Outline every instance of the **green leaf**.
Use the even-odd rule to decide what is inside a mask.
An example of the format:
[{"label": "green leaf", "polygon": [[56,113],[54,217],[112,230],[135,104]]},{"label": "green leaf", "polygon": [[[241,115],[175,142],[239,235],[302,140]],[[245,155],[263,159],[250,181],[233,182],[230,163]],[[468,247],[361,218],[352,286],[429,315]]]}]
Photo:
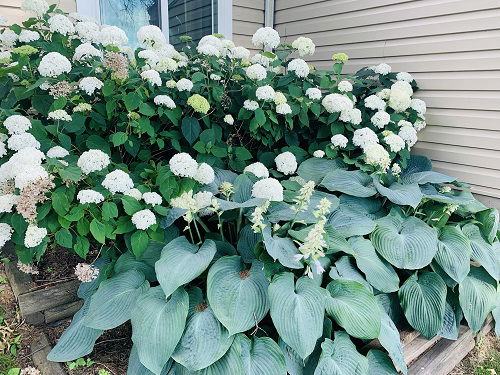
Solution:
[{"label": "green leaf", "polygon": [[67,195],[60,191],[57,191],[52,193],[52,206],[57,214],[61,216],[62,216],[66,215],[69,209],[70,205],[70,203]]},{"label": "green leaf", "polygon": [[195,287],[188,290],[189,298],[189,312],[185,330],[180,341],[172,355],[173,359],[191,371],[198,371],[211,365],[222,357],[227,351],[233,342],[235,336],[230,336],[228,332],[216,318],[211,308],[205,302],[200,288]]},{"label": "green leaf", "polygon": [[367,358],[359,353],[347,334],[342,331],[335,331],[334,341],[327,338],[325,340],[321,345],[322,351],[321,356],[316,369],[313,375],[366,375],[368,372],[368,366],[369,366]]},{"label": "green leaf", "polygon": [[106,228],[104,224],[98,220],[94,218],[90,224],[90,231],[95,239],[100,243],[103,244],[105,243],[105,238]]},{"label": "green leaf", "polygon": [[339,235],[346,237],[367,235],[375,229],[376,225],[374,221],[364,212],[356,208],[341,204],[329,217],[327,223],[336,229]]},{"label": "green leaf", "polygon": [[189,307],[189,298],[187,293],[181,288],[177,289],[168,299],[164,294],[162,289],[158,286],[150,289],[138,298],[131,315],[132,329],[132,341],[137,349],[140,360],[143,365],[155,374],[161,373],[162,369],[168,361],[181,337],[184,329]]},{"label": "green leaf", "polygon": [[328,173],[320,184],[331,191],[338,191],[352,196],[361,197],[369,197],[375,195],[377,192],[373,184],[372,178],[364,172],[359,170],[355,171],[348,171],[337,169]]},{"label": "green leaf", "polygon": [[383,196],[388,198],[392,202],[399,205],[408,205],[414,208],[418,206],[422,199],[423,195],[418,184],[412,184],[404,185],[397,182],[393,182],[390,186],[386,187],[381,184],[379,180],[380,177],[373,175],[373,182],[377,191]]},{"label": "green leaf", "polygon": [[451,340],[457,340],[458,336],[459,336],[460,326],[463,317],[463,313],[459,304],[458,296],[455,295],[451,289],[448,289],[446,303],[445,308],[445,312],[443,320],[443,324],[439,332],[438,331],[438,336]]},{"label": "green leaf", "polygon": [[417,271],[405,281],[398,293],[401,305],[404,313],[410,325],[422,334],[425,338],[430,338],[436,335],[441,328],[445,310],[446,295],[447,291],[446,285],[440,276],[434,272],[424,271],[419,275]]},{"label": "green leaf", "polygon": [[469,272],[470,266],[470,259],[472,251],[470,242],[458,227],[446,226],[442,228],[441,227],[438,238],[438,250],[435,256],[436,261],[446,273],[448,275],[458,283],[462,282]]},{"label": "green leaf", "polygon": [[[156,375],[149,370],[141,363],[136,346],[134,345],[131,350],[128,362],[127,371],[127,375]],[[160,374],[161,375],[168,375],[169,370],[172,366],[172,359],[170,358],[165,365]]]},{"label": "green leaf", "polygon": [[286,375],[287,373],[284,356],[280,348],[271,338],[267,337],[258,338],[254,336],[251,340],[243,334],[237,334],[233,344],[241,354],[241,356],[243,363],[245,375]]},{"label": "green leaf", "polygon": [[228,330],[231,335],[248,330],[256,325],[267,313],[269,309],[268,292],[268,282],[262,269],[263,267],[262,262],[254,261],[250,269],[246,269],[242,261],[242,258],[238,256],[226,256],[221,258],[210,268],[207,279],[207,296],[211,307],[216,317]]},{"label": "green leaf", "polygon": [[278,260],[280,263],[286,267],[294,269],[300,269],[304,267],[303,264],[294,257],[295,255],[300,254],[297,248],[292,239],[288,237],[282,238],[275,235],[273,237],[271,234],[271,229],[269,226],[265,226],[263,233],[264,243],[266,249],[268,253],[274,260]]},{"label": "green leaf", "polygon": [[142,101],[140,97],[137,93],[133,92],[130,92],[125,96],[124,101],[127,111],[132,111],[138,108],[140,104]]},{"label": "green leaf", "polygon": [[318,286],[315,282],[307,277],[302,277],[295,283],[293,273],[282,273],[275,276],[269,287],[269,298],[271,318],[280,336],[285,342],[289,346],[303,359],[307,358],[313,351],[317,341],[322,335],[325,301],[328,295],[326,291]]},{"label": "green leaf", "polygon": [[111,135],[110,134],[110,139],[115,147],[122,145],[128,140],[128,134],[127,134],[123,132],[118,132]]},{"label": "green leaf", "polygon": [[476,218],[481,222],[480,226],[481,232],[486,239],[489,243],[493,243],[498,231],[499,227],[499,223],[500,217],[499,213],[497,209],[493,208],[476,213]]},{"label": "green leaf", "polygon": [[76,242],[73,249],[74,249],[77,254],[83,259],[86,259],[86,257],[90,248],[90,244],[89,240],[85,237],[79,236],[76,237]]},{"label": "green leaf", "polygon": [[117,218],[118,216],[118,209],[117,205],[113,202],[104,202],[102,206],[102,214],[103,220],[107,221],[112,218]]},{"label": "green leaf", "polygon": [[421,220],[414,217],[405,217],[398,212],[394,211],[389,215],[377,220],[377,226],[371,235],[371,240],[378,253],[383,256],[386,260],[397,268],[408,269],[419,269],[429,265],[437,251],[437,232]]},{"label": "green leaf", "polygon": [[63,169],[59,170],[59,174],[63,180],[66,180],[77,181],[81,178],[82,172],[80,168],[76,166],[71,166],[66,167]]},{"label": "green leaf", "polygon": [[368,375],[398,375],[398,371],[394,367],[393,363],[386,353],[376,349],[372,349],[367,353],[367,358],[369,365],[368,371]]},{"label": "green leaf", "polygon": [[160,259],[156,262],[155,267],[158,280],[164,292],[167,297],[179,287],[191,281],[200,275],[206,270],[213,258],[216,252],[216,246],[213,240],[206,240],[200,248],[192,244],[184,237],[180,237],[175,239],[165,246],[161,253]]},{"label": "green leaf", "polygon": [[183,118],[181,127],[182,133],[187,141],[192,145],[200,135],[201,129],[200,125],[197,119],[193,117],[186,117],[184,118]]},{"label": "green leaf", "polygon": [[246,225],[240,232],[238,236],[237,251],[242,257],[245,262],[250,262],[257,257],[255,257],[254,249],[256,244],[261,241],[261,236],[259,233],[255,233],[251,228],[251,225]]},{"label": "green leaf", "polygon": [[138,230],[132,234],[131,239],[131,249],[134,254],[137,258],[141,256],[146,249],[148,245],[149,241],[149,238],[148,233],[142,230]]},{"label": "green leaf", "polygon": [[481,328],[487,316],[493,309],[497,299],[496,282],[482,267],[471,267],[469,274],[459,285],[459,302],[469,326],[473,332],[478,332]]},{"label": "green leaf", "polygon": [[118,274],[102,282],[97,290],[90,299],[89,309],[84,319],[84,323],[87,327],[104,330],[115,328],[130,319],[132,310],[136,303],[138,297],[149,288],[149,284],[145,279],[143,274],[135,270],[131,270],[126,272]]},{"label": "green leaf", "polygon": [[329,273],[329,277],[334,280],[339,280],[337,279],[346,280],[350,280],[358,282],[371,292],[373,291],[373,287],[366,281],[362,274],[357,268],[354,264],[353,259],[347,256],[342,256],[337,260],[331,268]]},{"label": "green leaf", "polygon": [[244,147],[235,147],[235,154],[237,159],[242,161],[249,160],[253,158],[252,154]]},{"label": "green leaf", "polygon": [[68,248],[72,248],[73,244],[73,238],[70,231],[68,229],[62,228],[55,233],[55,238],[58,244],[64,247]]},{"label": "green leaf", "polygon": [[313,181],[317,184],[329,173],[333,170],[345,167],[344,164],[340,159],[336,159],[310,158],[301,163],[296,173],[305,180],[308,181]]},{"label": "green leaf", "polygon": [[123,196],[121,199],[124,209],[124,210],[127,214],[131,216],[135,213],[143,209],[143,207],[141,203],[136,199],[132,197],[128,196]]},{"label": "green leaf", "polygon": [[500,258],[493,249],[492,245],[485,241],[481,234],[480,229],[475,225],[471,223],[465,225],[462,229],[463,234],[470,240],[472,251],[471,259],[480,264],[496,281],[500,280]]},{"label": "green leaf", "polygon": [[379,302],[380,309],[381,315],[381,326],[380,333],[378,337],[379,342],[384,348],[403,374],[407,374],[408,370],[404,356],[403,348],[401,343],[399,331],[393,321],[385,311],[381,303]]},{"label": "green leaf", "polygon": [[326,312],[335,319],[338,324],[346,330],[351,336],[364,339],[372,339],[378,337],[380,332],[381,321],[380,310],[374,295],[361,284],[351,280],[340,280],[332,280],[327,287],[331,297],[326,300]]}]

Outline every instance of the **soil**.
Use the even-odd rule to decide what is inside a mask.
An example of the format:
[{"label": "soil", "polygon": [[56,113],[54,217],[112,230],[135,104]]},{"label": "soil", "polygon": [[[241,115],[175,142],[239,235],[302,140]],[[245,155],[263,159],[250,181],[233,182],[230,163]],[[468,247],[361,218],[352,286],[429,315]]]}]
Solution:
[{"label": "soil", "polygon": [[500,375],[500,338],[497,338],[494,331],[491,331],[477,342],[475,347],[453,371],[448,375]]}]

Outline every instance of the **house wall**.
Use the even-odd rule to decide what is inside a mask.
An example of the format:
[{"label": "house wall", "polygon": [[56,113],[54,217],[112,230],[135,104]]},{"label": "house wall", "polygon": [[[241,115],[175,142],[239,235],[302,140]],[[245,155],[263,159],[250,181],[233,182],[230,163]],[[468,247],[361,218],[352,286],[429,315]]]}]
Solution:
[{"label": "house wall", "polygon": [[[19,24],[28,18],[28,16],[25,12],[20,9],[23,0],[0,0],[0,15],[1,15],[7,18],[7,24]],[[67,12],[74,12],[76,9],[76,0],[52,0],[47,2],[51,4],[58,3],[61,9]]]},{"label": "house wall", "polygon": [[425,154],[434,160],[435,170],[455,176],[471,184],[479,199],[489,206],[500,207],[500,2],[496,0],[336,0],[276,0],[275,26],[285,41],[291,42],[299,35],[311,37],[317,46],[315,56],[308,59],[319,68],[331,67],[331,53],[344,51],[351,58],[346,66],[349,72],[382,62],[390,63],[394,71],[407,71],[413,74],[421,89],[416,96],[426,100],[428,108],[427,121],[428,127],[419,134],[419,141],[414,149],[415,153]]},{"label": "house wall", "polygon": [[236,45],[240,45],[251,50],[252,52],[256,52],[258,50],[251,44],[251,38],[257,29],[264,26],[264,0],[233,0],[233,40]]}]

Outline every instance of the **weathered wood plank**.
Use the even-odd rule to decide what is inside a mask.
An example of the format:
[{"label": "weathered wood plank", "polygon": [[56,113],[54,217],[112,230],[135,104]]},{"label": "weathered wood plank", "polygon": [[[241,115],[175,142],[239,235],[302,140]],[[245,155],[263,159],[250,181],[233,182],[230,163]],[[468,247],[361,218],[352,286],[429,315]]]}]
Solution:
[{"label": "weathered wood plank", "polygon": [[83,300],[79,300],[74,302],[48,309],[44,311],[45,321],[46,324],[52,323],[66,318],[71,317],[81,308],[83,304]]},{"label": "weathered wood plank", "polygon": [[403,346],[403,351],[405,362],[409,365],[412,363],[424,353],[432,347],[439,341],[441,340],[441,337],[437,336],[429,340],[419,335],[419,336],[415,338],[410,342],[407,345]]},{"label": "weathered wood plank", "polygon": [[77,300],[77,290],[80,283],[78,280],[73,280],[62,283],[42,289],[32,291],[19,295],[18,299],[21,312],[23,316],[42,311],[69,303]]},{"label": "weathered wood plank", "polygon": [[35,366],[42,374],[47,375],[67,375],[61,364],[56,362],[51,362],[47,360],[47,355],[52,349],[47,336],[44,332],[39,339],[34,341],[31,345],[31,350],[33,361]]}]

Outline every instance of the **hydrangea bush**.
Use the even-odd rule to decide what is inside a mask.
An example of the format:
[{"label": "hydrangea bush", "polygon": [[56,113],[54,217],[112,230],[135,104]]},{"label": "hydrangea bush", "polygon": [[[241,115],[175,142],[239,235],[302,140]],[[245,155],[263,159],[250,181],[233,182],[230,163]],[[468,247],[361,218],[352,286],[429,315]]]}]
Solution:
[{"label": "hydrangea bush", "polygon": [[[428,338],[438,335],[455,340],[463,317],[474,332],[479,330],[490,311],[498,318],[498,281],[500,277],[499,213],[477,202],[464,184],[434,171],[428,158],[409,154],[419,131],[425,127],[425,102],[412,96],[418,88],[410,73],[393,73],[387,63],[365,68],[353,74],[342,74],[346,54],[333,54],[332,70],[317,71],[302,58],[316,51],[310,38],[300,37],[288,45],[270,28],[260,28],[251,41],[268,52],[254,54],[219,35],[207,35],[196,44],[186,35],[181,51],[166,43],[163,33],[155,26],[142,27],[137,35],[142,47],[134,51],[126,47],[127,35],[115,26],[101,26],[77,14],[67,15],[42,0],[26,0],[22,7],[35,16],[1,32],[0,73],[0,245],[13,241],[23,270],[32,272],[48,247],[75,252],[83,258],[74,272],[82,282],[78,294],[85,303],[48,357],[62,362],[88,355],[103,331],[131,321],[133,345],[128,374],[331,374],[339,371],[348,374],[407,373],[397,327],[408,324]],[[377,337],[385,351],[363,349],[367,341]],[[86,261],[90,250],[99,257]]]}]

